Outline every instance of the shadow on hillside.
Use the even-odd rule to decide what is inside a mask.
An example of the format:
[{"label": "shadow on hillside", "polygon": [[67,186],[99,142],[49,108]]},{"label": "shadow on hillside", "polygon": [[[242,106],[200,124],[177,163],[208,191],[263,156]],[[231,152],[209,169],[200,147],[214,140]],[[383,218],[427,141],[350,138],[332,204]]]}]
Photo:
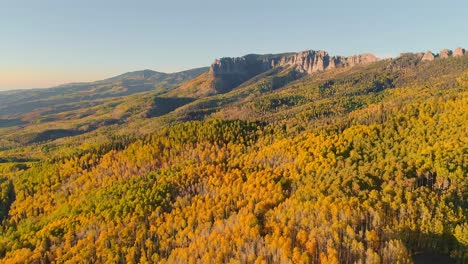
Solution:
[{"label": "shadow on hillside", "polygon": [[21,135],[15,137],[15,141],[22,144],[27,144],[40,143],[54,140],[66,137],[71,137],[83,134],[89,132],[93,131],[101,127],[108,126],[116,124],[120,124],[124,122],[124,120],[114,119],[107,119],[105,120],[97,121],[97,122],[84,125],[77,129],[50,129],[39,132],[35,132]]},{"label": "shadow on hillside", "polygon": [[173,111],[178,108],[195,100],[193,98],[181,97],[155,97],[153,100],[151,107],[146,113],[146,117],[148,117],[148,118],[161,116]]},{"label": "shadow on hillside", "polygon": [[454,264],[457,263],[448,256],[435,254],[429,253],[422,253],[413,256],[413,260],[415,264]]},{"label": "shadow on hillside", "polygon": [[402,241],[407,245],[412,245],[407,248],[413,253],[413,260],[415,264],[443,264],[468,263],[468,248],[458,241],[453,235],[447,234],[440,235],[438,234],[426,234],[419,232],[410,230],[406,230],[400,234]]},{"label": "shadow on hillside", "polygon": [[16,198],[16,194],[12,182],[6,178],[0,178],[0,189],[4,189],[2,190],[4,193],[2,199],[0,199],[0,224],[6,217],[7,219],[8,215],[11,205],[15,200]]},{"label": "shadow on hillside", "polygon": [[4,128],[9,127],[22,125],[28,123],[18,119],[0,119],[0,128]]}]

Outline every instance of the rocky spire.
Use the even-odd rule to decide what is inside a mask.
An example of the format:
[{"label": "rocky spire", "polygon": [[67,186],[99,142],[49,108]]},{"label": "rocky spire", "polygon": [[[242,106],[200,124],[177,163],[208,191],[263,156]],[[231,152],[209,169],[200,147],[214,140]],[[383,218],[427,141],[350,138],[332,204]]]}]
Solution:
[{"label": "rocky spire", "polygon": [[421,60],[424,61],[433,61],[435,58],[434,54],[430,51],[427,51],[424,55]]},{"label": "rocky spire", "polygon": [[452,51],[448,49],[444,49],[440,51],[439,56],[441,58],[447,58],[452,55]]},{"label": "rocky spire", "polygon": [[277,67],[295,67],[295,69],[301,72],[310,74],[316,72],[343,67],[349,67],[361,64],[366,64],[378,61],[379,59],[375,56],[371,54],[366,54],[356,55],[348,57],[336,56],[331,57],[326,51],[320,51],[308,50],[300,52],[281,56],[268,57],[268,55],[263,56],[257,55],[249,55],[238,58],[227,58],[217,59],[211,66],[211,71],[214,75],[232,73],[240,73],[250,75],[246,71],[256,74]]},{"label": "rocky spire", "polygon": [[453,54],[454,57],[459,57],[464,55],[465,51],[466,50],[460,47],[459,47],[457,48],[456,48]]}]

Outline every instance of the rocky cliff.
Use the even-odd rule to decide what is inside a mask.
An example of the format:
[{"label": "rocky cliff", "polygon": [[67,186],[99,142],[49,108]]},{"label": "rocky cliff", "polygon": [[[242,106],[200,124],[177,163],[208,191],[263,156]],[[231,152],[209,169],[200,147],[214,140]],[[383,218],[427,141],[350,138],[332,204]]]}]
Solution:
[{"label": "rocky cliff", "polygon": [[215,79],[214,85],[217,90],[222,92],[229,90],[254,76],[277,67],[292,68],[297,71],[305,74],[309,74],[313,73],[337,68],[350,67],[361,64],[366,64],[378,61],[377,57],[371,54],[363,54],[346,57],[340,56],[330,56],[326,51],[320,51],[308,50],[303,52],[272,55],[256,55],[252,54],[237,58],[225,58],[217,59],[211,66],[210,73]]},{"label": "rocky cliff", "polygon": [[234,58],[224,58],[218,59],[210,66],[210,73],[215,81],[213,85],[218,92],[223,92],[229,90],[254,76],[266,71],[272,68],[272,62],[269,57],[251,54],[242,57]]},{"label": "rocky cliff", "polygon": [[465,49],[458,47],[460,48],[456,48],[452,53],[452,51],[448,49],[444,49],[439,52],[439,54],[434,54],[430,51],[428,51],[422,56],[421,61],[432,61],[436,58],[440,58],[445,59],[453,56],[454,57],[459,57],[464,55],[465,53]]},{"label": "rocky cliff", "polygon": [[[210,66],[209,76],[213,81],[210,88],[216,93],[229,91],[235,87],[257,75],[276,68],[292,69],[303,74],[309,74],[339,68],[351,67],[353,66],[372,63],[380,60],[375,56],[368,53],[346,57],[342,56],[331,56],[325,51],[321,51],[308,50],[296,53],[289,53],[269,55],[260,55],[252,54],[241,57],[233,58],[224,58],[218,59]],[[417,53],[421,61],[432,61],[438,58],[445,59],[451,57],[459,57],[465,55],[465,48],[458,48],[453,51],[446,49],[442,50],[437,54],[428,51],[425,53]]]},{"label": "rocky cliff", "polygon": [[336,56],[330,56],[327,52],[323,51],[318,51],[308,50],[310,51],[305,51],[295,54],[283,57],[278,61],[272,61],[272,67],[285,66],[290,66],[295,67],[295,69],[301,72],[309,74],[316,72],[342,67],[349,67],[354,66],[359,64],[363,64],[375,62],[379,60],[378,58],[371,54],[365,54],[352,56],[348,57]]}]

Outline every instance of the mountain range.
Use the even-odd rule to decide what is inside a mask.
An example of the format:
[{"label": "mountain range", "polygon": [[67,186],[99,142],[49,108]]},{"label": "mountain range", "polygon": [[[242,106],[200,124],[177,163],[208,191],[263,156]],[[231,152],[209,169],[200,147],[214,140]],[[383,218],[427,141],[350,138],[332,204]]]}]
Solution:
[{"label": "mountain range", "polygon": [[[0,128],[5,128],[4,134],[10,143],[19,142],[36,142],[85,133],[103,126],[121,124],[145,117],[157,117],[171,113],[167,118],[183,120],[198,119],[213,114],[236,117],[252,115],[252,109],[245,109],[244,104],[249,105],[254,94],[263,97],[282,87],[292,93],[296,92],[287,85],[295,81],[316,82],[321,79],[330,79],[324,85],[333,86],[334,78],[350,75],[356,70],[362,70],[368,77],[375,80],[368,84],[373,89],[379,90],[412,82],[412,76],[391,77],[394,71],[402,67],[420,65],[424,67],[432,67],[422,62],[452,58],[457,58],[465,55],[465,49],[458,48],[453,51],[446,49],[437,54],[426,52],[401,54],[398,58],[381,60],[369,53],[351,56],[331,56],[325,51],[310,50],[294,53],[269,54],[263,55],[251,54],[241,57],[216,59],[210,67],[199,68],[170,74],[149,70],[130,72],[104,80],[88,83],[74,83],[46,89],[21,90],[0,92]],[[413,65],[401,65],[402,61]],[[409,71],[418,69],[409,67]],[[14,127],[22,128],[19,132]],[[297,98],[301,97],[298,91]]]}]

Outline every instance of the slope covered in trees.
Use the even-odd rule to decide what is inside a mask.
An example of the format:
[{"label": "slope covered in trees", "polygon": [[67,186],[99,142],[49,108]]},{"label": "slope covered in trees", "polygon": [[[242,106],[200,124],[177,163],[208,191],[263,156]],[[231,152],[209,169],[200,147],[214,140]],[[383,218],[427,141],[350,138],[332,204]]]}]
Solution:
[{"label": "slope covered in trees", "polygon": [[5,148],[0,159],[0,261],[7,263],[52,262],[174,263],[412,263],[414,255],[435,254],[447,256],[459,264],[468,262],[468,155],[468,81],[468,56],[417,64],[409,54],[398,59],[341,71],[337,70],[301,78],[292,77],[291,72],[281,71],[253,79],[228,93],[199,99],[187,99],[186,104],[172,112],[164,108],[162,113],[121,125],[96,137],[95,131],[60,140]]}]

